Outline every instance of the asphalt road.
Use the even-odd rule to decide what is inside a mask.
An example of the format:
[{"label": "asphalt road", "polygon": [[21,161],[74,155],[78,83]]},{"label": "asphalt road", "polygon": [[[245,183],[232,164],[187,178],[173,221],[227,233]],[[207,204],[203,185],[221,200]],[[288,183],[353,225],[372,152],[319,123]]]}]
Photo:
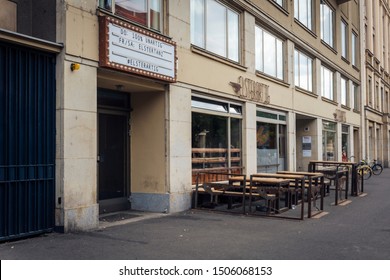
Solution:
[{"label": "asphalt road", "polygon": [[325,211],[329,213],[321,217],[297,221],[212,213],[208,211],[194,210],[176,214],[163,214],[148,216],[136,220],[132,219],[121,221],[119,225],[107,227],[103,225],[100,229],[88,232],[64,234],[58,233],[51,233],[30,238],[0,244],[0,260],[57,260],[135,260],[202,260],[206,259],[235,260],[251,259],[262,260],[390,260],[390,169],[385,169],[382,175],[373,177],[366,182],[365,189],[367,195],[362,197],[349,197],[351,203],[341,206],[332,206],[333,196],[328,197],[325,202]]}]

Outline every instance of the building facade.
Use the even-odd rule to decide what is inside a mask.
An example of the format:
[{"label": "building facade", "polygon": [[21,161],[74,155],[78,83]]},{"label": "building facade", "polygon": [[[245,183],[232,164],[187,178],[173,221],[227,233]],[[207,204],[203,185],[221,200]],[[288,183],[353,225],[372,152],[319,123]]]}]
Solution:
[{"label": "building facade", "polygon": [[[190,209],[195,171],[241,168],[247,174],[263,171],[288,170],[306,170],[310,159],[341,160],[365,157],[370,138],[365,127],[373,123],[373,133],[379,126],[383,140],[380,148],[385,151],[389,135],[386,114],[377,114],[375,107],[369,110],[374,116],[370,117],[364,100],[366,63],[361,19],[364,6],[359,1],[263,0],[250,1],[199,0],[183,1],[147,0],[137,1],[123,0],[55,1],[34,1],[34,8],[23,1],[0,0],[3,9],[0,18],[2,58],[9,57],[9,49],[21,47],[50,54],[53,69],[42,73],[55,73],[54,86],[49,92],[56,102],[43,102],[52,115],[42,114],[43,119],[56,121],[48,124],[52,129],[48,143],[39,148],[51,161],[46,162],[36,155],[35,180],[47,181],[49,210],[46,215],[55,217],[47,228],[55,227],[63,231],[87,230],[98,226],[100,214],[125,209],[159,212],[175,212]],[[0,115],[3,134],[0,144],[3,155],[0,159],[0,180],[3,200],[10,200],[10,184],[24,185],[30,159],[19,159],[23,146],[29,154],[41,142],[40,136],[33,142],[23,143],[14,139],[28,139],[39,133],[27,128],[22,132],[16,128],[27,119],[21,102],[32,103],[32,99],[22,100],[23,87],[13,87],[9,84],[1,89],[1,105],[12,104],[14,109]],[[3,80],[8,79],[7,70],[13,62],[1,62]],[[386,75],[375,76],[386,94]],[[48,25],[34,19],[48,15],[52,23]],[[15,76],[22,81],[27,74],[15,70]],[[31,127],[40,127],[38,118],[31,121]],[[36,91],[45,96],[49,94],[37,85]],[[19,123],[8,125],[6,119],[16,119]],[[53,77],[39,76],[43,83]],[[35,73],[34,69],[27,66],[27,73]],[[47,164],[47,169],[41,170],[42,164]],[[14,60],[23,66],[23,60]],[[9,213],[3,219],[10,219]]]},{"label": "building facade", "polygon": [[365,60],[362,66],[365,73],[364,77],[366,85],[364,108],[364,126],[366,127],[365,138],[366,139],[365,148],[366,153],[365,158],[371,160],[376,159],[382,162],[386,168],[389,166],[389,110],[390,72],[390,52],[389,48],[390,26],[390,14],[389,1],[381,1],[375,0],[373,1],[364,1],[364,31]]}]

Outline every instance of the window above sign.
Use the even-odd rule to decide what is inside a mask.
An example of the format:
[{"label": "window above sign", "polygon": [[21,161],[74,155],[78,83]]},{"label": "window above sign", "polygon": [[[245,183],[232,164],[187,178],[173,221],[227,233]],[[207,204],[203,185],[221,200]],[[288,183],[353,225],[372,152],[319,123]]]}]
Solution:
[{"label": "window above sign", "polygon": [[162,32],[163,8],[163,0],[99,0],[99,7],[109,11],[128,20],[144,26],[157,31]]}]

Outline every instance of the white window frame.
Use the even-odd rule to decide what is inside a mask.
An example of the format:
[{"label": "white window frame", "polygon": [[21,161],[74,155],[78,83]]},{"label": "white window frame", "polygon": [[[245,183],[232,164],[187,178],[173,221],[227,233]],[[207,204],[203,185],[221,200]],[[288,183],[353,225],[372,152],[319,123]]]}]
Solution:
[{"label": "white window frame", "polygon": [[[255,30],[256,52],[255,64],[256,70],[261,72],[267,75],[275,78],[280,80],[284,80],[284,74],[285,46],[285,42],[279,37],[268,31],[262,27],[256,24]],[[273,39],[273,46],[264,43],[264,36]],[[269,52],[265,56],[265,48],[270,48],[276,50],[272,57]],[[275,71],[271,71],[266,68],[271,65],[275,65]],[[275,60],[271,63],[266,63],[265,59],[273,59]]]},{"label": "white window frame", "polygon": [[349,89],[348,84],[349,82],[347,78],[341,77],[340,80],[340,101],[341,105],[348,106],[349,101],[348,94],[349,91],[347,90]]},{"label": "white window frame", "polygon": [[[241,40],[240,23],[240,12],[231,8],[220,1],[214,0],[191,0],[191,44],[221,57],[240,64],[241,58],[241,49],[240,44]],[[224,9],[225,24],[224,27],[226,29],[218,33],[221,37],[222,41],[216,41],[217,38],[216,33],[211,34],[209,29],[216,26],[208,23],[208,12],[211,10],[210,5],[216,5],[216,7]],[[219,50],[214,50],[213,41],[224,46]],[[237,25],[230,23],[229,18],[235,21]],[[201,34],[197,34],[198,31]],[[236,34],[233,37],[232,34]]]},{"label": "white window frame", "polygon": [[360,111],[360,101],[359,86],[357,84],[353,83],[352,82],[352,87],[353,103],[353,109],[356,111]]},{"label": "white window frame", "polygon": [[328,68],[323,65],[321,65],[321,96],[330,100],[332,100],[334,101],[334,71]]},{"label": "white window frame", "polygon": [[348,59],[348,41],[349,43],[348,36],[348,24],[343,20],[341,20],[340,28],[341,46],[341,55],[343,58]]},{"label": "white window frame", "polygon": [[351,57],[352,65],[356,67],[358,67],[358,62],[359,64],[358,57],[359,57],[358,52],[359,48],[358,47],[358,35],[354,32],[352,32],[351,44],[352,50]]},{"label": "white window frame", "polygon": [[[294,16],[299,22],[305,26],[310,30],[313,30],[313,1],[311,0],[295,0],[294,3]],[[303,8],[306,7],[306,9]]]},{"label": "white window frame", "polygon": [[[321,39],[328,45],[333,48],[334,48],[334,44],[335,24],[335,12],[330,5],[326,1],[322,0],[321,0],[320,9],[321,34]],[[327,20],[324,20],[325,16]],[[330,16],[330,19],[327,17]]]},{"label": "white window frame", "polygon": [[[304,53],[299,50],[295,49],[294,52],[294,59],[295,71],[294,80],[295,86],[296,86],[310,92],[314,91],[313,90],[313,59]],[[303,67],[301,64],[301,59],[305,59],[306,61],[306,65],[307,65],[306,69],[302,69]],[[307,79],[301,79],[302,76],[301,73],[307,73]]]}]

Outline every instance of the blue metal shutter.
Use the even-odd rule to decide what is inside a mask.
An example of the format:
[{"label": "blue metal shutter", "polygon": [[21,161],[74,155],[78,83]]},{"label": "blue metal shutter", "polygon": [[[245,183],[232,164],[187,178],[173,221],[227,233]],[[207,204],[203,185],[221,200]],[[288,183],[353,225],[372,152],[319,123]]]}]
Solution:
[{"label": "blue metal shutter", "polygon": [[55,55],[42,52],[20,46],[0,42],[0,241],[48,231],[54,228],[55,165]]}]

